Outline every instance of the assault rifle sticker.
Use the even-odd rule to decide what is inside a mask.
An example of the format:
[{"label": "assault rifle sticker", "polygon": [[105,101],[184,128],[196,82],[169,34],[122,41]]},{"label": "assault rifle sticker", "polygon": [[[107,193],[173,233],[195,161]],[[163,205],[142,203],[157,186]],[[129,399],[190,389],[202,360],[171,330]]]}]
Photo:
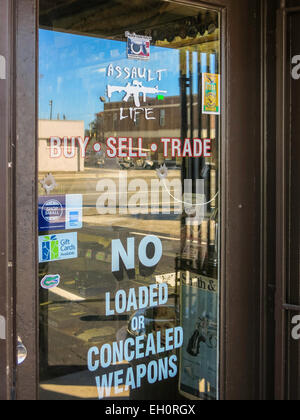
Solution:
[{"label": "assault rifle sticker", "polygon": [[[167,69],[162,68],[156,69],[146,65],[142,67],[128,65],[124,67],[110,63],[107,68],[106,77],[111,79],[106,86],[106,93],[104,103],[108,97],[110,103],[112,99],[120,109],[120,122],[126,119],[131,120],[136,123],[139,114],[144,114],[146,120],[156,120],[158,113],[151,104],[157,102],[156,101],[163,102],[168,91],[160,87],[160,83],[165,88]],[[150,101],[150,104],[144,105],[153,95],[156,100]],[[140,103],[143,103],[142,108]],[[135,51],[138,52],[137,48]]]},{"label": "assault rifle sticker", "polygon": [[134,99],[135,105],[138,109],[141,105],[140,100],[141,93],[143,96],[143,101],[146,102],[147,98],[147,94],[151,95],[155,95],[166,94],[166,91],[159,90],[157,86],[153,88],[143,86],[143,83],[136,80],[134,80],[132,84],[128,82],[127,86],[115,86],[107,85],[107,94],[109,99],[111,99],[113,93],[120,93],[125,92],[125,95],[123,99],[124,102],[128,102],[131,97],[135,98]]}]

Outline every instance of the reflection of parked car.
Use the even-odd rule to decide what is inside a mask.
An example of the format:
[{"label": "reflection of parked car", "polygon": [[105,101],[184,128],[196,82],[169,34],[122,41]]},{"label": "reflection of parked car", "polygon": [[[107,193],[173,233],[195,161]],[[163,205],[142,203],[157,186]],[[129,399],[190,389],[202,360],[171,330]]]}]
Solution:
[{"label": "reflection of parked car", "polygon": [[128,158],[121,158],[123,159],[119,159],[119,164],[121,169],[124,170],[128,170],[134,168],[134,164],[132,159]]},{"label": "reflection of parked car", "polygon": [[136,160],[135,164],[135,168],[138,169],[154,169],[154,162],[150,159],[152,158],[148,158],[144,159],[140,159]]},{"label": "reflection of parked car", "polygon": [[[153,160],[151,158],[151,152],[147,149],[143,149],[142,152],[147,152],[147,157],[141,158],[134,158],[128,157],[124,158],[120,158],[119,161],[120,168],[123,170],[136,169],[144,169],[149,170],[158,168],[157,167],[157,166]],[[141,149],[133,148],[132,150],[134,153],[140,150]]]},{"label": "reflection of parked car", "polygon": [[120,167],[123,170],[136,169],[144,169],[148,170],[155,169],[155,165],[153,161],[150,159],[135,159],[137,160],[130,158],[122,158],[124,159],[119,159],[119,163]]},{"label": "reflection of parked car", "polygon": [[97,152],[90,151],[92,152],[87,152],[85,160],[85,165],[91,167],[103,167],[105,164],[105,160],[104,156],[102,152]]},{"label": "reflection of parked car", "polygon": [[180,166],[180,164],[177,164],[176,160],[165,160],[165,161],[160,163],[156,162],[153,163],[158,167],[165,165],[166,165],[167,169],[170,170],[174,169],[174,170],[182,168]]}]

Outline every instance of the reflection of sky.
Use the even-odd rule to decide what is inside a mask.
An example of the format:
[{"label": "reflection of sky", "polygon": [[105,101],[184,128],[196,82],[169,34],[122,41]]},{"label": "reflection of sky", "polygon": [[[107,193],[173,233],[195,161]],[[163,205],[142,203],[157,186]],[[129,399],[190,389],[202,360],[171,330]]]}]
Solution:
[{"label": "reflection of sky", "polygon": [[[59,113],[61,120],[64,114],[68,120],[84,120],[87,129],[90,122],[95,119],[95,114],[104,109],[99,97],[106,96],[106,88],[108,84],[126,86],[131,80],[126,80],[122,77],[116,80],[116,72],[114,77],[107,78],[107,69],[110,64],[122,67],[138,67],[142,69],[152,70],[153,74],[158,70],[166,69],[160,82],[156,80],[149,82],[143,80],[143,85],[149,87],[155,87],[168,92],[166,96],[176,96],[180,94],[179,81],[179,51],[151,46],[151,61],[133,60],[127,59],[125,42],[123,42],[49,31],[40,30],[40,57],[39,62],[40,82],[39,105],[39,118],[48,119],[50,115],[49,101],[53,99],[53,118],[56,119]],[[113,94],[112,101],[118,101],[122,99],[122,94]]]}]

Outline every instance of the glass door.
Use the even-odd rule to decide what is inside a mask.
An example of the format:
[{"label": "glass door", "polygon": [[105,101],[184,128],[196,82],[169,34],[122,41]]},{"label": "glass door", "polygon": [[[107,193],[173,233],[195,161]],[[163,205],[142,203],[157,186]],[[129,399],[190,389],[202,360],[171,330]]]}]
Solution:
[{"label": "glass door", "polygon": [[300,107],[299,97],[300,89],[300,58],[299,54],[300,48],[299,37],[300,7],[280,10],[278,22],[278,37],[279,41],[278,56],[278,67],[279,93],[283,100],[278,102],[278,142],[277,147],[279,151],[277,174],[284,174],[277,179],[278,191],[277,213],[278,217],[277,247],[279,257],[277,263],[276,339],[277,343],[276,350],[276,398],[286,400],[300,400],[300,395],[299,381],[300,363],[299,343],[300,337],[300,315],[299,250],[300,245],[299,240],[300,227],[299,220],[299,211],[300,207],[299,198],[299,151],[298,142],[300,127],[298,118]]},{"label": "glass door", "polygon": [[40,0],[39,58],[39,182],[38,225],[40,316],[40,399],[139,399],[164,400],[187,398],[213,400],[219,397],[220,211],[220,117],[221,113],[220,14],[216,10],[157,0],[83,2],[51,2]]}]

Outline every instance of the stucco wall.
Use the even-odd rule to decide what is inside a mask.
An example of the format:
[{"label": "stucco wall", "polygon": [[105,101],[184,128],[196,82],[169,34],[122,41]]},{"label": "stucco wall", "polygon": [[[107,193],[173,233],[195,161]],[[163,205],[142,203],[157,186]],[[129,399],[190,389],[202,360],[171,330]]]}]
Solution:
[{"label": "stucco wall", "polygon": [[38,154],[39,158],[39,172],[75,172],[84,171],[84,158],[81,157],[80,150],[76,148],[76,153],[74,158],[66,158],[63,153],[62,153],[60,158],[50,158],[50,149],[48,140],[52,137],[57,137],[61,138],[68,137],[68,138],[75,137],[80,137],[84,139],[85,130],[84,129],[84,122],[82,121],[39,120],[39,150]]}]

